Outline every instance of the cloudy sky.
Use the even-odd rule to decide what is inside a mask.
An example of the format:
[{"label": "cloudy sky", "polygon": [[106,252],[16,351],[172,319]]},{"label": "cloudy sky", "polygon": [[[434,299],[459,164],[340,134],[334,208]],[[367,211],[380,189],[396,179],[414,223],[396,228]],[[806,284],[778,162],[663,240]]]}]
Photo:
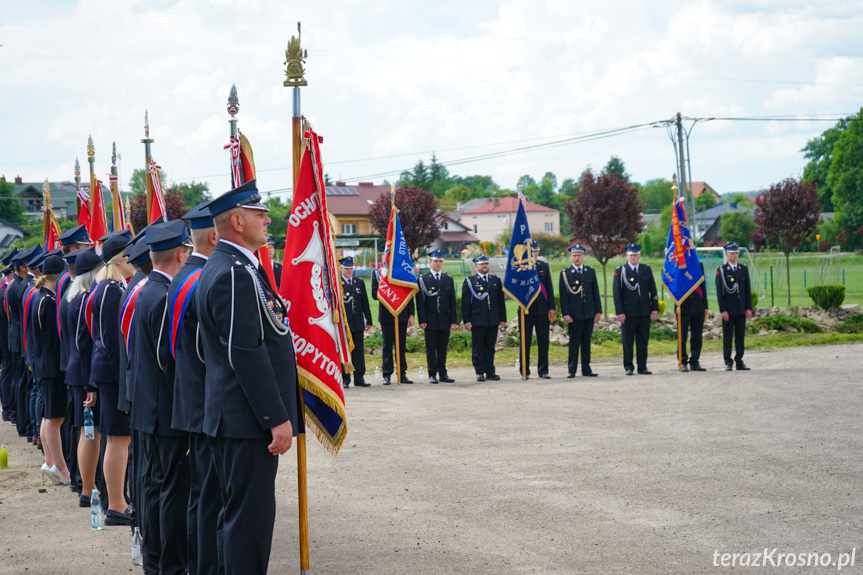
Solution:
[{"label": "cloudy sky", "polygon": [[[0,14],[0,173],[28,181],[71,180],[76,155],[86,171],[86,136],[92,134],[97,150],[96,174],[109,172],[111,143],[116,140],[123,182],[143,163],[143,118],[148,108],[154,155],[172,181],[206,180],[215,193],[229,188],[226,101],[232,83],[237,85],[240,99],[239,126],[253,144],[260,189],[285,193],[290,187],[291,90],[282,87],[285,45],[301,20],[309,86],[302,89],[302,110],[325,140],[322,151],[325,169],[334,180],[381,182],[434,153],[457,175],[488,174],[504,187],[513,188],[519,175],[576,177],[589,165],[600,169],[613,154],[622,158],[635,181],[672,176],[676,158],[666,128],[649,126],[679,113],[691,118],[750,118],[746,120],[714,120],[695,123],[690,138],[693,180],[705,180],[720,192],[756,190],[803,171],[802,145],[835,122],[750,120],[764,117],[833,118],[857,112],[863,105],[863,2],[858,0],[596,1],[570,0],[377,0],[373,1],[215,0],[4,0]],[[584,137],[631,126],[639,127],[600,139]],[[497,152],[512,153],[483,160],[470,159]],[[557,146],[517,149],[561,141]]]}]

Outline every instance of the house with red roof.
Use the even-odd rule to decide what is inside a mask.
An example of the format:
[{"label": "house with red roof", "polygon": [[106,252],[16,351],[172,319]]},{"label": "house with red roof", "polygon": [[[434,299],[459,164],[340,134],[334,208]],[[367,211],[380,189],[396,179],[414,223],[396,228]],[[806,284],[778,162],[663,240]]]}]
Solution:
[{"label": "house with red roof", "polygon": [[[497,236],[507,229],[512,229],[517,212],[518,200],[515,196],[501,198],[486,198],[482,204],[462,212],[460,222],[475,236],[481,241],[488,242],[494,241]],[[525,209],[531,233],[543,233],[555,235],[560,235],[560,212],[552,208],[526,201]]]}]

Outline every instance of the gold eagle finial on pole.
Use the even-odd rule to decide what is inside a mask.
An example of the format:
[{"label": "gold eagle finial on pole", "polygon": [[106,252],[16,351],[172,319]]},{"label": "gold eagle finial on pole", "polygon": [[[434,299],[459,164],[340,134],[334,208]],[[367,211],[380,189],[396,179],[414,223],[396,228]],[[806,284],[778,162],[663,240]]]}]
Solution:
[{"label": "gold eagle finial on pole", "polygon": [[305,70],[303,66],[307,53],[302,50],[301,45],[301,37],[300,24],[298,21],[298,36],[292,36],[287,45],[286,53],[286,78],[284,82],[284,87],[293,87],[306,86],[307,82],[304,75]]}]

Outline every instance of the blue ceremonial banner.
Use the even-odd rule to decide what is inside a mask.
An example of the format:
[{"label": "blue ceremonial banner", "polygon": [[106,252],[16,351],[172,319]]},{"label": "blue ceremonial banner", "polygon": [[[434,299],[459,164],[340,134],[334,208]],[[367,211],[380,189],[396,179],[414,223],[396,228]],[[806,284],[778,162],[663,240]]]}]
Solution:
[{"label": "blue ceremonial banner", "polygon": [[417,280],[413,273],[413,267],[395,205],[392,205],[384,256],[384,266],[380,271],[378,287],[378,300],[394,315],[399,314],[409,302],[418,288]]},{"label": "blue ceremonial banner", "polygon": [[696,251],[696,246],[691,236],[686,217],[683,197],[674,202],[671,225],[665,252],[664,266],[662,272],[662,281],[674,301],[678,304],[697,291],[703,298],[704,292],[700,286],[705,281]]},{"label": "blue ceremonial banner", "polygon": [[531,248],[531,240],[529,227],[524,206],[524,196],[519,194],[518,208],[513,228],[503,287],[504,291],[517,301],[520,306],[526,310],[539,295],[542,285],[536,269],[536,261]]}]

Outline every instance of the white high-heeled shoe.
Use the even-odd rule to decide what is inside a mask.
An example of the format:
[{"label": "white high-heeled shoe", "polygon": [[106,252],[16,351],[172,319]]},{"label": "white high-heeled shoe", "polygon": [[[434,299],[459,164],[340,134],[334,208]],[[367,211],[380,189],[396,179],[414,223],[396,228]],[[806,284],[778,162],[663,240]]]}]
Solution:
[{"label": "white high-heeled shoe", "polygon": [[56,466],[54,466],[49,470],[53,477],[56,485],[65,485],[67,486],[71,484],[71,479],[65,479],[62,474]]},{"label": "white high-heeled shoe", "polygon": [[43,483],[50,483],[56,485],[58,484],[57,480],[52,471],[47,465],[48,464],[43,463],[41,467],[41,471]]}]

